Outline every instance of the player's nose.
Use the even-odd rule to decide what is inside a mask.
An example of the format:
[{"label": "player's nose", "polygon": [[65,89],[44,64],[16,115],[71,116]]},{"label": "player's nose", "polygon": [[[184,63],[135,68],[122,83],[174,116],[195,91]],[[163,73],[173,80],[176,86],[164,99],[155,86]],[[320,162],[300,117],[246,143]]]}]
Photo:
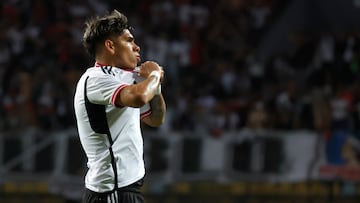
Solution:
[{"label": "player's nose", "polygon": [[134,51],[139,52],[140,52],[140,47],[138,45],[134,43]]}]

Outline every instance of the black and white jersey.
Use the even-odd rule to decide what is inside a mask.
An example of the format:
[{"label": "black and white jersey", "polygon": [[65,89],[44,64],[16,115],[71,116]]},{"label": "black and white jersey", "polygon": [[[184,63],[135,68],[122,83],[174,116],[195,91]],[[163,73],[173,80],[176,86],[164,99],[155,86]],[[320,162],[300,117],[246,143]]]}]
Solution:
[{"label": "black and white jersey", "polygon": [[74,105],[79,135],[82,146],[87,156],[88,162],[87,161],[88,170],[85,179],[85,187],[95,192],[107,192],[119,187],[130,185],[143,177],[145,173],[143,154],[143,141],[140,126],[140,119],[152,114],[149,104],[139,108],[116,106],[115,99],[119,94],[123,88],[136,82],[141,80],[134,71],[108,66],[101,66],[97,63],[95,66],[88,69],[82,76],[78,82],[76,89],[74,100]]}]

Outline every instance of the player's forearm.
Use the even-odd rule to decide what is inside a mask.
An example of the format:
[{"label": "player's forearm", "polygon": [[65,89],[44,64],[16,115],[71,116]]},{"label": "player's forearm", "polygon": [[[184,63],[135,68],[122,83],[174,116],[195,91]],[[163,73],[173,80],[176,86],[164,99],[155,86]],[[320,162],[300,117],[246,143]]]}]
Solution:
[{"label": "player's forearm", "polygon": [[160,95],[155,95],[151,101],[150,100],[151,113],[150,118],[152,122],[152,126],[159,126],[164,123],[165,119],[166,109],[166,105],[163,97],[160,93]]},{"label": "player's forearm", "polygon": [[142,91],[139,92],[142,92],[140,97],[144,104],[147,103],[152,100],[155,95],[156,97],[157,91],[158,93],[158,88],[160,84],[160,77],[161,73],[157,71],[153,71],[147,79],[143,82],[139,84],[138,85],[142,88],[138,88]]}]

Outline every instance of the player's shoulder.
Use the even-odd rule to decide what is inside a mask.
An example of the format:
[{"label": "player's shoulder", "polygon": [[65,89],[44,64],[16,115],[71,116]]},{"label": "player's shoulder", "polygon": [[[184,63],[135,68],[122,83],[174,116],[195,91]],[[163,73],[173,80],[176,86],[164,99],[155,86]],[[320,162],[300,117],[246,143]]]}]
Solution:
[{"label": "player's shoulder", "polygon": [[132,71],[128,70],[124,70],[116,67],[108,66],[95,66],[97,67],[92,67],[88,68],[84,75],[86,75],[86,77],[93,78],[107,78],[113,80],[113,79],[125,81],[134,80],[137,74]]},{"label": "player's shoulder", "polygon": [[109,66],[99,66],[97,67],[91,67],[87,69],[86,73],[90,75],[115,75],[113,69],[113,67]]}]

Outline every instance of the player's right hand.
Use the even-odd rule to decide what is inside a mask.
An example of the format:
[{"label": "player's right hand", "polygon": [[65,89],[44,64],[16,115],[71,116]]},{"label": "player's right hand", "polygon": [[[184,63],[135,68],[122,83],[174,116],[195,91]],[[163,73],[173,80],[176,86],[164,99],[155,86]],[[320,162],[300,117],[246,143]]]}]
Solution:
[{"label": "player's right hand", "polygon": [[161,82],[164,76],[164,72],[162,67],[157,63],[153,61],[147,61],[143,63],[142,63],[140,67],[139,74],[141,76],[145,78],[148,78],[151,72],[155,71],[159,71],[161,78],[160,76],[160,80]]}]

